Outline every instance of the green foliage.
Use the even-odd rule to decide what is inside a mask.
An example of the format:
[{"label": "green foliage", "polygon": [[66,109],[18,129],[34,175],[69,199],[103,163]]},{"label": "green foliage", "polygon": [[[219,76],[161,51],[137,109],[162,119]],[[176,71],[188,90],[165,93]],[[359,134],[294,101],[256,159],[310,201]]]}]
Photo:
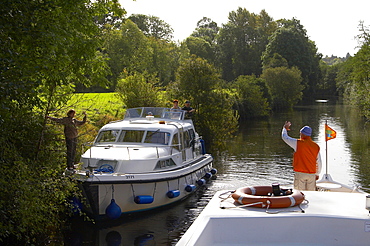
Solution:
[{"label": "green foliage", "polygon": [[300,21],[293,18],[292,20],[288,20],[284,19],[279,21],[280,26],[271,37],[262,58],[265,67],[270,62],[270,58],[277,54],[281,55],[288,63],[289,67],[297,66],[301,71],[303,80],[305,87],[305,93],[307,97],[312,97],[316,90],[321,76],[319,62],[321,58],[321,54],[317,54],[317,49],[314,43],[310,41],[306,33],[306,31],[300,23]]},{"label": "green foliage", "polygon": [[67,214],[67,198],[76,190],[75,185],[69,178],[62,176],[62,171],[65,167],[64,152],[64,142],[51,130],[45,129],[43,132],[41,145],[39,142],[42,130],[42,116],[32,113],[27,113],[23,111],[14,111],[11,117],[1,124],[0,139],[0,143],[2,147],[0,153],[0,164],[2,168],[0,170],[2,191],[0,195],[0,228],[2,228],[0,235],[0,241],[4,240],[5,245],[10,239],[13,244],[17,242],[23,245],[34,243],[42,246],[54,233],[59,233],[64,224],[64,218],[63,214]]},{"label": "green foliage", "polygon": [[159,93],[159,89],[155,85],[158,81],[152,76],[148,76],[138,73],[134,73],[136,74],[126,76],[119,81],[117,87],[117,92],[122,101],[127,108],[144,107],[153,107],[160,106]]},{"label": "green foliage", "polygon": [[192,107],[196,109],[196,112],[193,119],[200,133],[207,142],[211,142],[216,146],[226,143],[223,140],[232,136],[232,134],[237,130],[237,122],[238,116],[236,112],[231,109],[235,101],[232,93],[227,89],[222,87],[222,82],[220,75],[214,67],[205,60],[192,55],[191,58],[183,62],[179,68],[177,80],[172,86],[168,93],[168,96],[182,100],[190,100],[192,103]]},{"label": "green foliage", "polygon": [[285,67],[278,67],[274,68],[267,68],[263,73],[261,77],[265,80],[271,97],[271,102],[272,108],[277,109],[289,109],[293,107],[302,97],[302,91],[304,87],[301,83],[302,79],[300,70],[296,67],[289,68]]},{"label": "green foliage", "polygon": [[252,75],[246,76],[239,76],[235,82],[233,83],[232,88],[234,88],[236,96],[236,107],[242,119],[250,118],[259,117],[268,115],[270,110],[268,101],[265,95],[264,91],[267,90],[264,80],[263,80]]},{"label": "green foliage", "polygon": [[361,45],[361,49],[352,57],[346,61],[339,73],[337,79],[337,83],[338,87],[343,88],[344,92],[345,100],[349,102],[354,105],[358,106],[364,116],[368,119],[370,119],[370,51],[370,32],[368,28],[361,22],[359,27],[361,32],[358,36]]},{"label": "green foliage", "polygon": [[151,49],[149,40],[137,26],[137,25],[130,20],[126,20],[121,26],[120,30],[112,30],[105,35],[105,51],[110,58],[108,63],[112,72],[112,79],[114,86],[116,83],[121,73],[125,71],[129,73],[137,72],[142,73],[146,72],[152,63],[152,58],[153,50]]},{"label": "green foliage", "polygon": [[213,21],[210,18],[204,17],[197,23],[197,27],[195,30],[191,35],[192,37],[196,37],[204,39],[206,41],[211,44],[214,44],[214,42],[220,28],[218,27],[217,23]]},{"label": "green foliage", "polygon": [[117,1],[60,0],[42,1],[33,1],[23,0],[15,1],[5,0],[0,3],[0,52],[2,56],[0,60],[0,83],[0,145],[0,168],[2,191],[0,197],[0,241],[21,245],[32,244],[43,245],[56,233],[60,232],[63,224],[67,198],[75,193],[75,183],[62,175],[65,165],[65,143],[54,130],[46,125],[45,115],[53,108],[57,108],[69,99],[68,95],[72,92],[77,82],[88,86],[97,83],[106,82],[107,69],[105,57],[97,50],[101,45],[101,31],[93,18],[108,12],[107,6],[111,3],[119,9]]},{"label": "green foliage", "polygon": [[333,96],[337,96],[338,92],[336,84],[336,80],[337,76],[339,70],[342,65],[342,63],[338,63],[335,65],[330,65],[330,66],[323,62],[320,63],[321,74],[322,72],[322,77],[321,81],[317,85],[318,92],[321,94]]},{"label": "green foliage", "polygon": [[190,36],[184,41],[187,47],[190,51],[190,53],[199,57],[207,60],[210,62],[214,61],[214,52],[212,48],[211,43],[202,38]]},{"label": "green foliage", "polygon": [[268,42],[268,37],[276,30],[276,22],[273,21],[263,9],[259,15],[251,13],[244,8],[238,8],[237,11],[233,11],[229,13],[228,22],[221,28],[217,37],[217,59],[216,63],[222,70],[222,78],[228,81],[232,81],[240,75],[260,75],[262,71],[261,66],[261,56]]},{"label": "green foliage", "polygon": [[153,37],[156,39],[160,39],[164,40],[169,41],[173,38],[173,30],[168,23],[167,23],[155,16],[139,14],[134,14],[129,17],[130,20],[133,21],[144,34],[145,36],[149,37]]},{"label": "green foliage", "polygon": [[74,93],[70,99],[67,103],[65,107],[59,109],[64,116],[68,109],[71,108],[80,109],[81,112],[85,111],[89,118],[89,122],[94,124],[101,119],[102,116],[107,115],[111,115],[114,117],[122,119],[125,111],[125,106],[121,100],[117,93]]},{"label": "green foliage", "polygon": [[[121,73],[137,73],[154,74],[158,79],[158,84],[162,85],[166,85],[175,79],[175,72],[178,66],[182,50],[173,43],[165,39],[159,34],[147,33],[142,31],[146,24],[146,16],[143,16],[143,21],[140,17],[143,15],[133,16],[131,17],[138,23],[134,23],[131,19],[126,20],[121,26],[119,30],[113,30],[106,32],[105,39],[104,50],[108,57],[110,58],[108,62],[112,72],[110,79],[113,85],[111,88],[115,90],[116,85]],[[149,25],[147,32],[154,32],[153,27]]]}]

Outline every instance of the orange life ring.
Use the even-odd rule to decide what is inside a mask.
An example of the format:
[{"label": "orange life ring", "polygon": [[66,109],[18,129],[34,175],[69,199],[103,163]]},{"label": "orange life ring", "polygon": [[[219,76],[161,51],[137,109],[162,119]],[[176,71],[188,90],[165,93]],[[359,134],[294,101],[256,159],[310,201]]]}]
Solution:
[{"label": "orange life ring", "polygon": [[277,196],[267,196],[273,192],[272,186],[255,186],[253,187],[243,187],[236,190],[232,194],[232,198],[237,202],[244,205],[250,204],[254,207],[267,207],[268,204],[270,208],[283,208],[295,206],[300,204],[305,200],[305,195],[301,191],[293,189],[291,195]]}]

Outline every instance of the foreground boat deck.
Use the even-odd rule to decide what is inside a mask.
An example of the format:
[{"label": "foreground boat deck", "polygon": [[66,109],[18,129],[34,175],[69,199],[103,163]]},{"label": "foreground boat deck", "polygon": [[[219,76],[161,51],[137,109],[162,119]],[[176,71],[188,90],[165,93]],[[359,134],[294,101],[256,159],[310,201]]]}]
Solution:
[{"label": "foreground boat deck", "polygon": [[218,191],[197,219],[179,241],[177,246],[188,245],[282,245],[370,245],[370,220],[369,211],[365,209],[366,199],[366,193],[360,193],[311,191],[304,191],[308,203],[298,206],[280,209],[269,209],[267,213],[264,208],[236,207],[231,198],[224,201],[218,197],[226,191]]}]

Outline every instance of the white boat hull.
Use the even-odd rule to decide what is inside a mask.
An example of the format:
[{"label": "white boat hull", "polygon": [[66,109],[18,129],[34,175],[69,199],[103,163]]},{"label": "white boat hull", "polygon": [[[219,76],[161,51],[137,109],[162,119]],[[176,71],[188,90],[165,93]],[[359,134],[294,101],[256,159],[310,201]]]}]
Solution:
[{"label": "white boat hull", "polygon": [[[205,157],[196,162],[175,170],[159,173],[121,174],[109,174],[103,173],[94,175],[81,182],[81,187],[86,198],[86,203],[83,207],[83,210],[95,218],[102,218],[106,217],[106,210],[113,198],[116,204],[120,207],[122,214],[143,211],[160,207],[182,200],[194,192],[199,185],[198,181],[203,178],[206,181],[205,175],[210,173],[212,169],[212,162],[213,158],[209,155],[205,155]],[[149,203],[138,203],[134,201],[137,196],[143,199],[154,199]],[[167,193],[171,191],[175,192],[175,197],[170,198]],[[190,185],[193,185],[194,190],[186,191],[185,188]]]}]

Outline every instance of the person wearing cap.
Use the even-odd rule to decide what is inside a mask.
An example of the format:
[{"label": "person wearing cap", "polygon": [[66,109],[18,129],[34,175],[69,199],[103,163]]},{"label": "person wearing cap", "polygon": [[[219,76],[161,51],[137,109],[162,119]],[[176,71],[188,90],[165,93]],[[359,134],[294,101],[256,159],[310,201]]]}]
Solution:
[{"label": "person wearing cap", "polygon": [[67,117],[59,118],[49,117],[51,116],[47,116],[45,117],[53,121],[64,125],[64,131],[67,150],[67,169],[72,171],[75,169],[74,164],[75,157],[76,153],[77,143],[77,139],[78,135],[77,126],[80,126],[86,123],[87,116],[85,111],[84,113],[83,111],[84,117],[82,121],[81,121],[74,118],[74,117],[76,113],[74,109],[70,109],[67,113]]},{"label": "person wearing cap", "polygon": [[321,163],[320,148],[311,138],[312,130],[309,126],[304,126],[300,131],[300,139],[291,138],[286,131],[290,130],[291,122],[286,121],[282,130],[282,138],[284,142],[294,149],[293,163],[294,177],[294,188],[300,190],[316,190],[316,181],[318,178],[321,171],[322,161]]},{"label": "person wearing cap", "polygon": [[185,101],[185,105],[186,106],[182,107],[182,110],[186,111],[185,118],[189,118],[188,119],[192,118],[193,114],[193,112],[196,110],[194,109],[190,106],[190,101],[186,100],[188,101]]},{"label": "person wearing cap", "polygon": [[172,106],[171,110],[181,110],[178,104],[178,100],[176,99],[174,100],[173,101],[173,108]]}]

